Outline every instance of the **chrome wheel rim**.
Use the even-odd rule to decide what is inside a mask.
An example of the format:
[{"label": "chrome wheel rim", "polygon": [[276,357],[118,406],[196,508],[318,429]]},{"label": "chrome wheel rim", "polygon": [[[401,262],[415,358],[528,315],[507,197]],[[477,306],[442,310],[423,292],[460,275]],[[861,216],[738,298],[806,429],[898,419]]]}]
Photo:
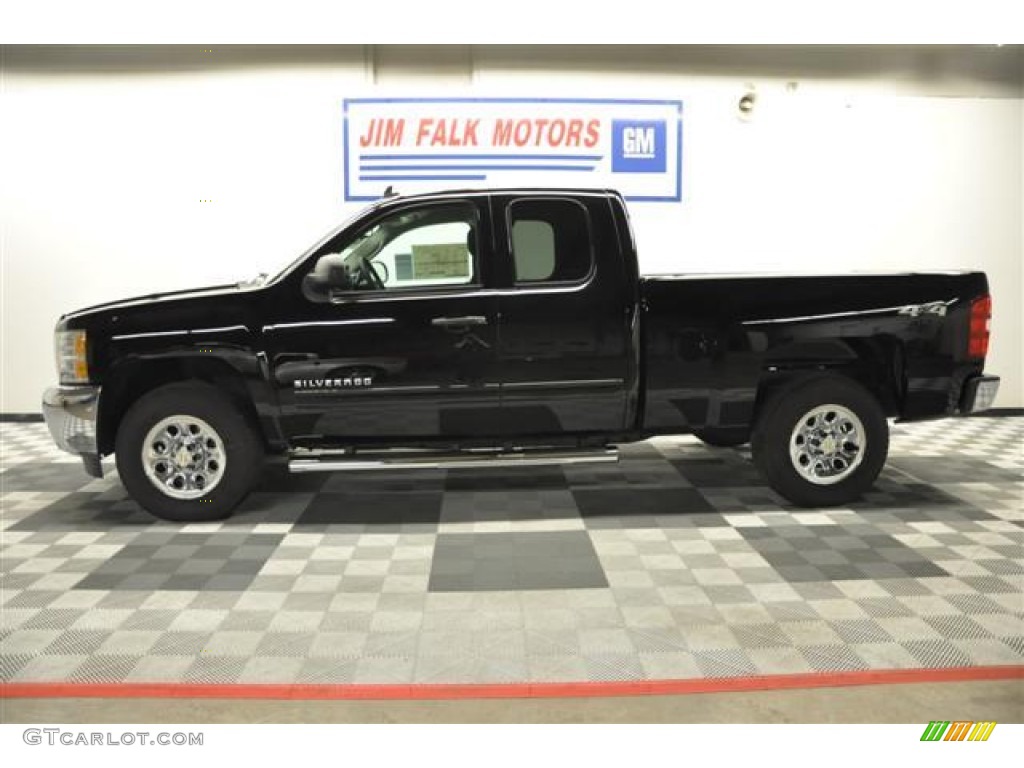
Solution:
[{"label": "chrome wheel rim", "polygon": [[862,462],[867,445],[865,430],[861,421],[851,410],[841,405],[828,404],[815,407],[800,418],[792,431],[789,443],[789,452],[793,467],[801,477],[816,485],[830,485],[840,482],[850,476]]},{"label": "chrome wheel rim", "polygon": [[215,488],[223,478],[226,466],[226,456],[221,437],[207,422],[193,416],[175,415],[161,420],[149,430],[143,443],[141,457],[146,476],[164,494],[174,499],[187,500],[203,497]]}]

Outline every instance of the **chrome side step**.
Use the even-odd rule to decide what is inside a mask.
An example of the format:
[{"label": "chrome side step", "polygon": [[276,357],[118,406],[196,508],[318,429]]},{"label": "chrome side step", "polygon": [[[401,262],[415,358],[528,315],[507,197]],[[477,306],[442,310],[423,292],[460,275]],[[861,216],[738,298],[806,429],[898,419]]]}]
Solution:
[{"label": "chrome side step", "polygon": [[324,452],[310,452],[291,458],[288,463],[288,470],[293,473],[336,471],[349,471],[427,469],[498,468],[611,463],[618,461],[618,451],[614,449],[601,449],[583,452],[561,452],[517,451],[507,452],[487,451],[444,454],[397,452],[380,452],[366,455]]}]

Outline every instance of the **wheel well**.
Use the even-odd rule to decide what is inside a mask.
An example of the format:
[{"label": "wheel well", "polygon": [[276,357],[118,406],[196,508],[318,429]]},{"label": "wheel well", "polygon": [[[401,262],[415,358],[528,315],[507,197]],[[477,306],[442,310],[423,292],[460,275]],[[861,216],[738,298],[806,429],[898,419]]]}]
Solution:
[{"label": "wheel well", "polygon": [[903,349],[899,340],[888,336],[879,336],[867,339],[848,339],[832,342],[831,350],[841,352],[822,359],[801,358],[799,345],[790,349],[784,358],[769,359],[759,382],[755,405],[755,419],[765,403],[774,393],[811,373],[830,372],[846,376],[860,384],[875,396],[887,416],[898,415],[903,394]]},{"label": "wheel well", "polygon": [[266,443],[266,438],[260,426],[256,411],[241,375],[226,362],[210,358],[198,359],[184,357],[162,360],[140,360],[127,363],[117,371],[110,381],[104,383],[99,413],[98,438],[100,455],[107,455],[113,452],[118,429],[125,414],[136,401],[149,392],[166,384],[188,381],[199,381],[211,384],[231,398]]}]

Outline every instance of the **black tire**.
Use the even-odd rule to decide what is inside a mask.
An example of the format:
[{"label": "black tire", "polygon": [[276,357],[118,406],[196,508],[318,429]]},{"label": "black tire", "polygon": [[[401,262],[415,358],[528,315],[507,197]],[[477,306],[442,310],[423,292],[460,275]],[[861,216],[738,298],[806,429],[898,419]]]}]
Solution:
[{"label": "black tire", "polygon": [[[804,507],[826,507],[847,504],[857,499],[874,484],[886,460],[889,440],[888,425],[882,408],[875,396],[855,381],[840,375],[820,374],[800,379],[774,394],[766,403],[758,418],[752,438],[753,460],[772,488],[792,503]],[[864,429],[860,449],[819,462],[810,459],[804,444],[818,449],[817,437],[809,438],[796,432],[798,425],[810,426],[813,419],[803,420],[818,408],[823,424],[831,411],[835,425],[835,412],[823,407],[834,404],[854,415]],[[826,447],[854,445],[857,441],[828,440]],[[796,468],[799,463],[805,468],[802,473]],[[816,483],[809,478],[820,473]],[[791,447],[799,455],[791,456]]]},{"label": "black tire", "polygon": [[[228,516],[254,485],[263,464],[264,450],[259,434],[229,397],[211,385],[195,381],[168,384],[149,392],[132,405],[121,421],[115,442],[116,464],[121,480],[132,497],[144,508],[156,517],[171,521],[192,522],[219,520]],[[224,461],[218,482],[206,493],[201,488],[193,491],[201,495],[191,499],[176,498],[161,490],[147,474],[142,454],[147,435],[163,419],[179,415],[200,419],[213,429],[221,444]]]},{"label": "black tire", "polygon": [[750,441],[750,430],[742,427],[708,427],[692,432],[696,437],[709,446],[718,447],[737,447],[745,444]]}]

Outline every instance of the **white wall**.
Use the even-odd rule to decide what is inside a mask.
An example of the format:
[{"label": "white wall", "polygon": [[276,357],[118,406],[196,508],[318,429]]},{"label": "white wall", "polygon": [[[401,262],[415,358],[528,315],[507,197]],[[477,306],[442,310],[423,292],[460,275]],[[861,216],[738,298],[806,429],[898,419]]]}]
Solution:
[{"label": "white wall", "polygon": [[[2,232],[2,364],[0,412],[37,412],[39,393],[54,378],[51,331],[61,311],[139,293],[228,281],[279,268],[356,207],[341,203],[341,99],[376,94],[587,95],[684,99],[684,203],[636,205],[631,208],[645,272],[924,270],[977,267],[988,272],[996,306],[989,369],[1005,378],[997,406],[1024,406],[1022,363],[1024,212],[1024,106],[1019,83],[963,63],[962,50],[939,60],[941,77],[909,71],[894,52],[884,72],[840,55],[823,69],[781,52],[749,54],[743,72],[727,54],[639,52],[620,60],[589,50],[551,53],[548,61],[502,49],[361,49],[356,47],[297,54],[251,50],[215,65],[199,60],[199,49],[174,50],[162,58],[113,50],[63,56],[52,49],[5,51],[0,124],[0,221]],[[738,120],[735,101],[751,85],[759,97],[752,120]]]}]

